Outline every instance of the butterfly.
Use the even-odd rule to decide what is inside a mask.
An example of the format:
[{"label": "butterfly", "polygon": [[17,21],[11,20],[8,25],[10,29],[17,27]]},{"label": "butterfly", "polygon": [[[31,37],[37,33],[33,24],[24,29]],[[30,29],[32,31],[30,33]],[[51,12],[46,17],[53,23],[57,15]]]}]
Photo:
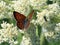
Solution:
[{"label": "butterfly", "polygon": [[29,27],[30,23],[31,20],[34,13],[34,9],[27,17],[24,15],[18,12],[14,11],[13,13],[15,20],[16,18],[17,23],[17,27],[20,29],[27,29]]}]

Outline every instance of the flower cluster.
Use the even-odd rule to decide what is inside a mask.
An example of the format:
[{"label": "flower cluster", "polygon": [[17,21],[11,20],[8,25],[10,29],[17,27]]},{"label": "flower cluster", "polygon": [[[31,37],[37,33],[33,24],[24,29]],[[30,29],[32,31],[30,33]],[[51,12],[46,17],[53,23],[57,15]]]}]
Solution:
[{"label": "flower cluster", "polygon": [[[26,15],[28,15],[31,9],[31,7],[34,9],[38,9],[37,10],[44,6],[46,6],[46,2],[45,4],[46,0],[42,1],[43,0],[18,0],[16,1],[12,1],[13,4],[11,5],[14,9],[14,10]],[[37,8],[37,7],[38,7],[39,8]]]},{"label": "flower cluster", "polygon": [[0,1],[0,13],[2,13],[2,11],[6,11],[5,10],[6,6],[5,8],[6,4],[4,1]]},{"label": "flower cluster", "polygon": [[2,29],[0,29],[0,44],[4,42],[7,42],[11,44],[15,44],[19,42],[15,41],[13,40],[17,40],[14,38],[17,38],[18,33],[16,25],[14,28],[13,24],[10,24],[6,22],[3,22],[1,25]]},{"label": "flower cluster", "polygon": [[60,12],[59,14],[60,10],[60,8],[58,4],[56,3],[54,4],[52,4],[48,6],[48,8],[39,13],[37,13],[37,23],[41,25],[42,27],[42,32],[43,32],[45,36],[48,41],[53,41],[51,40],[56,41],[60,40],[60,36],[59,38],[60,34],[60,18],[59,20],[60,16]]},{"label": "flower cluster", "polygon": [[44,17],[48,11],[49,10],[44,10],[41,12],[37,12],[37,20],[36,20],[38,24],[42,25],[41,26],[46,22],[44,18]]},{"label": "flower cluster", "polygon": [[31,42],[30,38],[28,37],[23,36],[23,38],[20,45],[32,45]]},{"label": "flower cluster", "polygon": [[48,0],[29,0],[29,4],[34,8],[32,9],[37,9],[38,11],[41,7],[46,6],[46,1]]},{"label": "flower cluster", "polygon": [[7,6],[7,3],[3,1],[0,1],[0,19],[7,18],[12,18],[12,14],[11,10],[12,10],[11,6],[8,4]]},{"label": "flower cluster", "polygon": [[46,9],[41,12],[37,12],[37,23],[41,25],[41,26],[47,23],[48,21],[48,24],[51,20],[51,18],[56,17],[58,14],[59,16],[60,9],[59,5],[56,3],[54,4],[49,5],[47,9]]},{"label": "flower cluster", "polygon": [[0,3],[0,19],[5,17],[3,16],[5,15],[3,15],[6,9],[6,3],[2,1]]},{"label": "flower cluster", "polygon": [[19,0],[15,1],[12,1],[13,4],[11,5],[14,9],[14,10],[23,14],[26,15],[30,12],[30,9],[29,4],[27,0]]},{"label": "flower cluster", "polygon": [[42,29],[44,30],[44,34],[46,38],[48,41],[49,42],[54,42],[52,41],[58,42],[60,39],[60,23],[57,23],[54,29],[54,31],[48,31],[47,29],[43,28]]}]

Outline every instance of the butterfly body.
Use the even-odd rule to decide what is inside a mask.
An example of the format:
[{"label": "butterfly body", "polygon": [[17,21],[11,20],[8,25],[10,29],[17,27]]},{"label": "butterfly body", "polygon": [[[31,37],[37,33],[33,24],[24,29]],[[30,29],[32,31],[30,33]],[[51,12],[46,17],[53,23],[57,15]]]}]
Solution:
[{"label": "butterfly body", "polygon": [[24,15],[19,13],[15,11],[13,13],[15,20],[16,18],[17,23],[17,27],[21,29],[28,28],[30,23],[30,21],[34,12],[33,10],[28,17],[24,16]]}]

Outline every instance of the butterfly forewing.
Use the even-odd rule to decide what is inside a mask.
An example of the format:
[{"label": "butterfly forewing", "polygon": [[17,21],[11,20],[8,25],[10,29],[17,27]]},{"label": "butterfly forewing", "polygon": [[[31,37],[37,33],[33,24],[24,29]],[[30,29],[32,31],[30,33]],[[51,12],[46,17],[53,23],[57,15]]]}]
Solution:
[{"label": "butterfly forewing", "polygon": [[13,14],[16,20],[17,21],[21,22],[21,21],[25,20],[26,16],[24,16],[24,15],[19,13],[15,11],[14,10]]}]

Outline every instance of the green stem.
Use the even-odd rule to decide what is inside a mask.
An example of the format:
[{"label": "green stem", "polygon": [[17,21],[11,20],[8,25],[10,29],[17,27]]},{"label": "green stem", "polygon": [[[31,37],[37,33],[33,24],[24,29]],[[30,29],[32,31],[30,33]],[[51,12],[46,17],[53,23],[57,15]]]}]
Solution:
[{"label": "green stem", "polygon": [[40,40],[40,45],[48,45],[48,43],[46,39],[45,38],[44,34],[41,33]]},{"label": "green stem", "polygon": [[43,45],[44,41],[44,36],[45,35],[41,34],[40,39],[40,45]]}]

